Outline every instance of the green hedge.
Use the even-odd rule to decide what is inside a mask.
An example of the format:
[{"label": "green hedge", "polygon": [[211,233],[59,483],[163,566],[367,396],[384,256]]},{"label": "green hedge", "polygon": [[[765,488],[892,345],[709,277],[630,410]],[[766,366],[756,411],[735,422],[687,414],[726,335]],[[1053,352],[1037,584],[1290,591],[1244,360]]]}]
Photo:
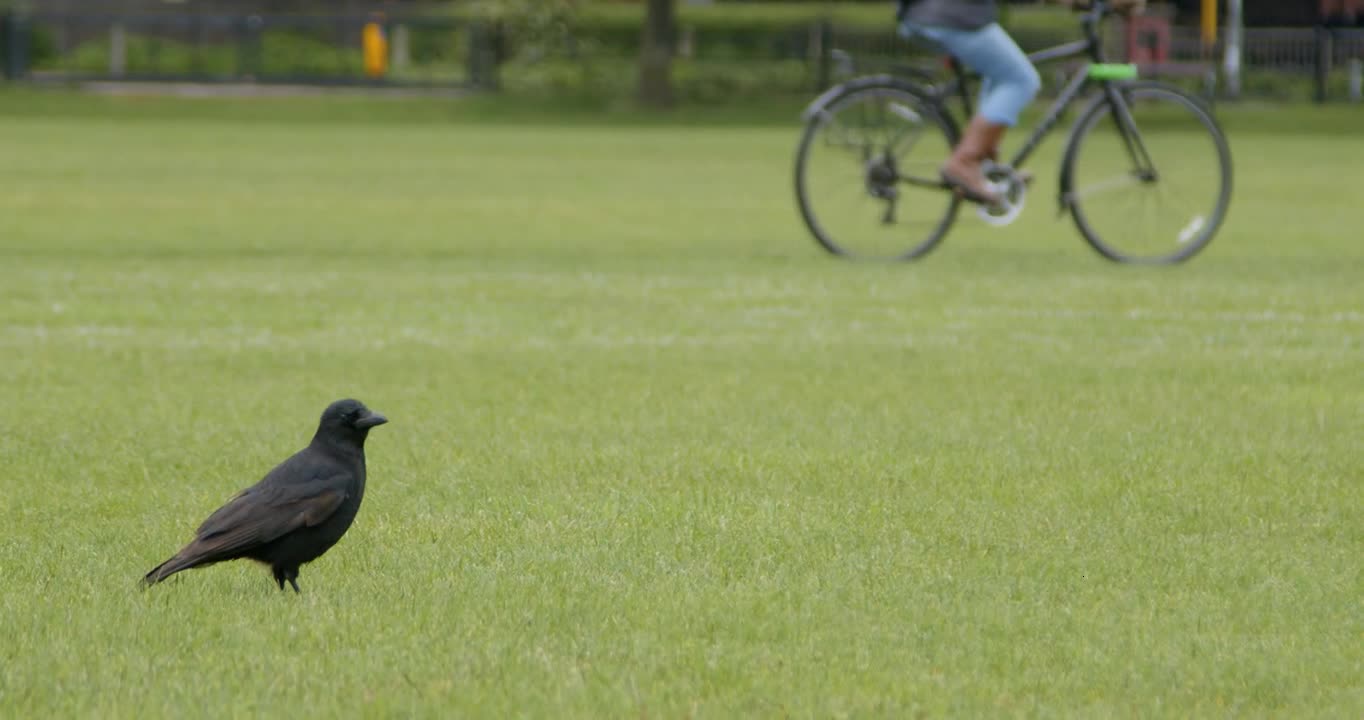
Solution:
[{"label": "green hedge", "polygon": [[[893,31],[895,6],[891,0],[878,0],[874,2],[793,2],[787,0],[727,2],[699,6],[681,3],[677,6],[679,23],[703,29],[718,29],[726,27],[769,28],[808,23],[823,19],[845,26],[871,30]],[[1078,33],[1078,21],[1075,15],[1063,7],[1052,5],[1005,7],[1002,12],[1002,23],[1012,31],[1074,34]],[[603,22],[628,23],[638,30],[643,17],[643,6],[637,3],[588,2],[579,13],[580,22],[590,26]]]},{"label": "green hedge", "polygon": [[[362,71],[359,50],[341,49],[332,44],[306,34],[292,31],[272,31],[261,35],[259,44],[240,46],[234,44],[195,46],[187,43],[131,34],[126,37],[125,48],[126,72],[131,75],[206,76],[227,77],[245,74],[280,77],[341,77],[357,75]],[[107,37],[81,44],[64,57],[55,56],[34,64],[33,70],[54,70],[90,74],[103,74],[109,71],[110,44]]]},{"label": "green hedge", "polygon": [[[51,62],[57,55],[56,44],[53,35],[45,29],[28,25],[24,28],[26,35],[22,40],[26,45],[30,64],[37,64]],[[9,29],[3,24],[7,21],[0,17],[0,63],[7,62],[9,50],[8,44],[10,37]]]},{"label": "green hedge", "polygon": [[[806,97],[813,91],[811,70],[804,62],[788,60],[753,61],[738,65],[726,61],[679,60],[674,63],[674,88],[679,101],[685,104],[708,105],[724,104],[739,99]],[[638,66],[633,60],[625,58],[602,58],[575,61],[559,58],[528,63],[514,62],[503,67],[501,74],[502,87],[511,95],[561,99],[570,98],[608,102],[632,98],[636,88]]]},{"label": "green hedge", "polygon": [[[882,43],[895,39],[894,4],[885,1],[872,3],[768,2],[700,6],[683,4],[678,7],[678,31],[692,39],[695,57],[766,59],[797,58],[807,55],[813,25],[827,19],[845,33],[881,37]],[[632,55],[638,52],[644,9],[638,4],[597,2],[584,5],[573,20],[572,30],[580,50],[615,55]],[[1027,49],[1063,42],[1081,35],[1076,17],[1061,7],[1013,8],[1006,22]],[[525,45],[525,38],[511,38],[514,46]]]},{"label": "green hedge", "polygon": [[[827,17],[839,27],[840,47],[869,56],[900,56],[908,45],[894,38],[893,3],[880,0],[870,3],[778,2],[716,4],[711,6],[679,5],[680,29],[689,38],[691,54],[677,62],[677,83],[685,98],[710,102],[736,94],[805,92],[813,88],[813,65],[807,61],[814,24]],[[572,19],[568,42],[563,32],[548,38],[509,37],[502,53],[504,86],[550,92],[599,95],[632,93],[643,9],[639,4],[588,2]],[[301,77],[361,77],[361,51],[337,46],[333,28],[319,35],[275,29],[266,30],[257,45],[243,48],[234,43],[200,47],[133,33],[127,37],[127,72],[139,75]],[[468,4],[457,4],[449,15],[408,23],[410,67],[394,74],[401,79],[455,79],[463,76],[469,56],[470,24],[478,18],[469,14]],[[51,38],[35,35],[35,69],[101,74],[108,71],[108,37],[87,42],[61,58],[52,51]],[[1077,27],[1071,14],[1050,9],[1018,9],[1009,18],[1027,45],[1047,44],[1074,37]]]}]

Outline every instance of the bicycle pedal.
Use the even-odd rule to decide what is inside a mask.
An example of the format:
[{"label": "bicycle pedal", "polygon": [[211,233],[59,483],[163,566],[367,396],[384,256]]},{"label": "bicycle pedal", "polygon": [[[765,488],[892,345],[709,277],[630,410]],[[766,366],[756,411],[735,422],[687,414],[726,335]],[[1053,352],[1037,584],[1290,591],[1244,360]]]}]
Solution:
[{"label": "bicycle pedal", "polygon": [[1020,217],[1026,203],[1027,187],[1020,176],[1010,171],[1001,168],[993,171],[989,177],[992,190],[1000,200],[995,204],[981,204],[977,210],[978,216],[989,225],[996,227],[1003,227],[1011,224]]}]

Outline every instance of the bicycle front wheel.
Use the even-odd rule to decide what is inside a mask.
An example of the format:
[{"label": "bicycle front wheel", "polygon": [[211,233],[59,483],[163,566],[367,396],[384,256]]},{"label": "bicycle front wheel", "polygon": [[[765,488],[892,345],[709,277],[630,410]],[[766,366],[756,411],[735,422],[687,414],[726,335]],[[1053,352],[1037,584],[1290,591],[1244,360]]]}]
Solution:
[{"label": "bicycle front wheel", "polygon": [[1175,87],[1143,83],[1109,88],[1082,116],[1070,141],[1063,165],[1063,192],[1076,225],[1088,243],[1105,258],[1121,263],[1172,264],[1189,259],[1209,245],[1226,216],[1232,192],[1231,154],[1224,135],[1204,106]]},{"label": "bicycle front wheel", "polygon": [[830,253],[849,258],[877,260],[911,260],[926,254],[941,241],[955,218],[960,199],[944,189],[938,176],[938,165],[949,155],[957,137],[956,126],[924,92],[897,82],[854,85],[810,116],[798,150],[795,174],[796,195],[804,221],[818,242]]}]

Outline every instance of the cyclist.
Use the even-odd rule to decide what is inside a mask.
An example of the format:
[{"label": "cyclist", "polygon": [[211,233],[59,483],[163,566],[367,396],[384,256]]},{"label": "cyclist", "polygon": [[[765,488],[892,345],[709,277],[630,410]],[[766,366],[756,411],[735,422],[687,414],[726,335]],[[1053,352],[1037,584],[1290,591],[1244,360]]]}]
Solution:
[{"label": "cyclist", "polygon": [[960,141],[940,170],[943,179],[965,199],[982,204],[996,204],[1000,199],[991,190],[982,171],[982,162],[996,158],[1001,141],[1008,128],[1017,125],[1021,111],[1034,99],[1040,88],[1040,76],[1019,46],[998,23],[995,0],[899,0],[897,19],[900,33],[907,38],[921,36],[935,43],[982,76],[983,82],[978,111],[970,121]]}]

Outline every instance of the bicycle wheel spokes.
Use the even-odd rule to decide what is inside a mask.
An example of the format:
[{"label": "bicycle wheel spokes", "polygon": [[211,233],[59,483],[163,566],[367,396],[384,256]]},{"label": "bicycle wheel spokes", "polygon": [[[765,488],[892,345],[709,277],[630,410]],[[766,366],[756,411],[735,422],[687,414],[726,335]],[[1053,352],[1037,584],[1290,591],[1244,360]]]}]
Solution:
[{"label": "bicycle wheel spokes", "polygon": [[1079,125],[1069,163],[1071,209],[1079,228],[1093,247],[1108,258],[1122,262],[1153,263],[1178,262],[1192,256],[1209,242],[1224,218],[1230,195],[1230,157],[1224,138],[1210,117],[1197,103],[1172,89],[1159,86],[1135,86],[1122,89],[1122,104],[1101,103]]},{"label": "bicycle wheel spokes", "polygon": [[942,189],[937,177],[937,166],[951,152],[951,130],[918,95],[890,85],[853,89],[809,120],[797,160],[797,192],[803,215],[819,242],[834,254],[871,259],[910,259],[926,253],[944,236],[955,214],[957,199]]}]

